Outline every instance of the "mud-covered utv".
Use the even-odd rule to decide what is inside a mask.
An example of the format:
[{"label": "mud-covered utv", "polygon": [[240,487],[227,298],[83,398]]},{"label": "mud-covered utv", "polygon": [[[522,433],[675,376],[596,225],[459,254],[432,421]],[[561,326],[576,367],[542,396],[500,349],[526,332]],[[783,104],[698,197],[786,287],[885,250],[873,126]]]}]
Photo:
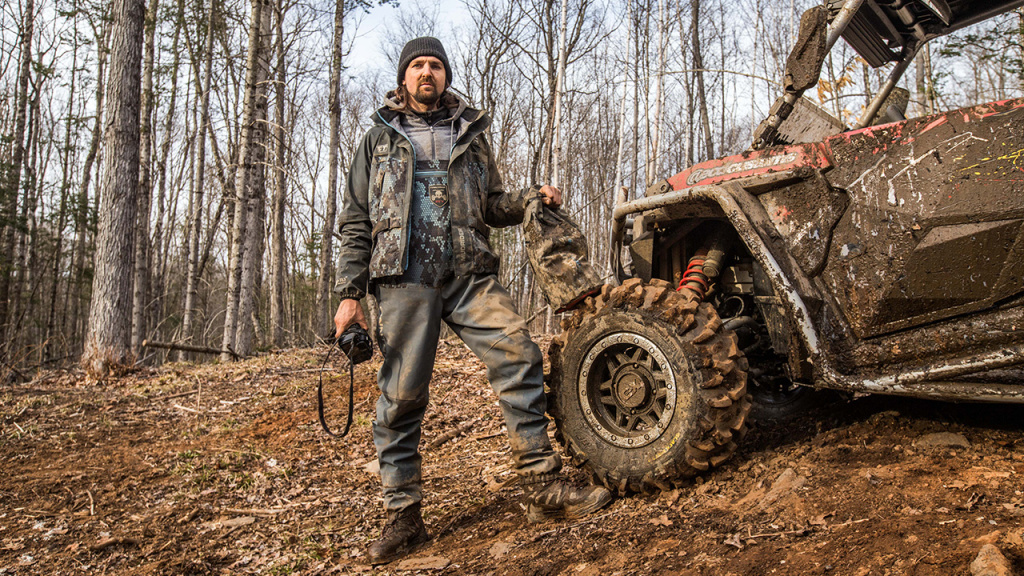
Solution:
[{"label": "mud-covered utv", "polygon": [[[563,333],[551,344],[550,408],[566,452],[603,484],[623,492],[666,488],[721,463],[732,455],[748,424],[752,402],[768,415],[798,409],[815,389],[901,395],[960,401],[1024,402],[1024,186],[1024,99],[1001,101],[909,120],[904,118],[908,93],[894,86],[927,40],[1020,6],[1024,1],[911,0],[830,2],[804,13],[799,40],[787,63],[785,91],[756,132],[754,145],[745,153],[702,163],[651,186],[643,198],[615,206],[613,228],[613,263],[619,282],[586,299],[563,322]],[[873,67],[895,62],[891,76],[852,130],[801,98],[801,94],[816,83],[825,54],[841,36]],[[624,247],[632,262],[622,266]]]}]

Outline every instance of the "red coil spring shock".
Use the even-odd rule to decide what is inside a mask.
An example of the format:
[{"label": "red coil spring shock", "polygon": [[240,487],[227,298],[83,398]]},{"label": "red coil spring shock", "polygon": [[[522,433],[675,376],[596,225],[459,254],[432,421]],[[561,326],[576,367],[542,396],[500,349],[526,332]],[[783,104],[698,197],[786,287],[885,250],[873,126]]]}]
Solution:
[{"label": "red coil spring shock", "polygon": [[709,279],[704,273],[704,266],[706,259],[706,250],[702,249],[697,252],[689,261],[688,265],[680,281],[677,291],[688,290],[694,294],[698,300],[703,300],[707,293],[709,286]]}]

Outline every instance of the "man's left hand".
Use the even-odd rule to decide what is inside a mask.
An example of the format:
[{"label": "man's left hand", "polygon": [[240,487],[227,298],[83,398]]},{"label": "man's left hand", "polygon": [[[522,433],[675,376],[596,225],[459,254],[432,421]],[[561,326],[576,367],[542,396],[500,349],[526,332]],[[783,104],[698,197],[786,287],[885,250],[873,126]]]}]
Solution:
[{"label": "man's left hand", "polygon": [[542,202],[553,209],[558,209],[562,203],[561,193],[559,189],[549,185],[545,185],[541,187],[540,192],[543,195]]}]

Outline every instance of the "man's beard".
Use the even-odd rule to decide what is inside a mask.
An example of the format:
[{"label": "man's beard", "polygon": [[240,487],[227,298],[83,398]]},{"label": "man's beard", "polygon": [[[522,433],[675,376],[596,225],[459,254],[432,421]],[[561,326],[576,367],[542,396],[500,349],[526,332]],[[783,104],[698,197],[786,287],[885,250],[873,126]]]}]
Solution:
[{"label": "man's beard", "polygon": [[437,86],[434,86],[434,90],[430,92],[423,91],[420,86],[417,86],[416,90],[411,93],[411,97],[419,103],[431,109],[438,101],[441,95],[441,91],[437,90]]}]

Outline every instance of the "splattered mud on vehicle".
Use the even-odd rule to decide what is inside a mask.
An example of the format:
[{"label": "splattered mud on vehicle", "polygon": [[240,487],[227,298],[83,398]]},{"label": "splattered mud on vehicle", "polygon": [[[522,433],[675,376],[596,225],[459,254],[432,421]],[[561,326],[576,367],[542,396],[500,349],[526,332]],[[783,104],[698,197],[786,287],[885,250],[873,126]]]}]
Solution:
[{"label": "splattered mud on vehicle", "polygon": [[985,309],[1020,293],[1024,282],[1024,245],[1021,234],[1024,221],[1024,140],[1024,100],[1011,100],[843,134],[825,142],[835,164],[827,181],[848,194],[851,206],[833,234],[829,268],[824,272],[829,288],[844,309],[857,336],[863,338]]}]

